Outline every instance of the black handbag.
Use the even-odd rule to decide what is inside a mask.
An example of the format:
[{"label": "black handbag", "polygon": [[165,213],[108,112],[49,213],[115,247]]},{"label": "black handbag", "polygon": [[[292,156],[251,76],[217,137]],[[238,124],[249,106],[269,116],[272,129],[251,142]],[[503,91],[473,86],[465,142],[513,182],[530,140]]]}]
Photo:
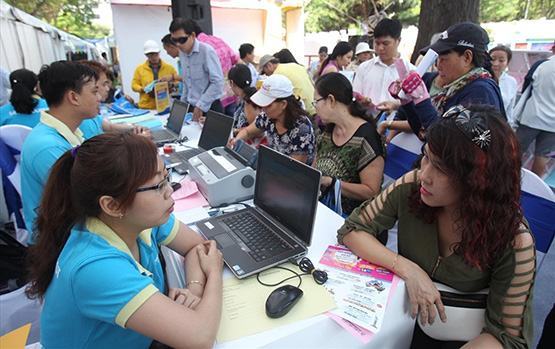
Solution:
[{"label": "black handbag", "polygon": [[27,253],[27,247],[22,244],[13,237],[5,227],[0,227],[0,294],[8,293],[23,286],[27,283],[26,259]]}]

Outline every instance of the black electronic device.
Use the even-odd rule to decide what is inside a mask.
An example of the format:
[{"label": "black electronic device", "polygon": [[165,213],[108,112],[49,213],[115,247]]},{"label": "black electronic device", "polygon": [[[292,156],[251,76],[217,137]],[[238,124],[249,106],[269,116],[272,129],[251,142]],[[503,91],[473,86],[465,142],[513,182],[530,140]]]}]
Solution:
[{"label": "black electronic device", "polygon": [[192,19],[197,23],[205,34],[212,35],[213,31],[210,0],[172,0],[172,17],[174,18],[178,17],[186,19]]},{"label": "black electronic device", "polygon": [[291,309],[300,299],[304,295],[303,291],[299,288],[291,285],[284,285],[274,290],[269,296],[266,301],[265,307],[267,316],[271,318],[279,318],[283,316],[288,313]]}]

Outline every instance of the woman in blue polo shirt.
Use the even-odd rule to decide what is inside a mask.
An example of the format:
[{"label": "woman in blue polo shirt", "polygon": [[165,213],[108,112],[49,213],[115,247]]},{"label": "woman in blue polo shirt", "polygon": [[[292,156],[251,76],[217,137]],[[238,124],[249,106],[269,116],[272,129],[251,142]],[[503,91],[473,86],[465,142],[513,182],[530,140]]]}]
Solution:
[{"label": "woman in blue polo shirt", "polygon": [[[213,345],[220,319],[222,299],[222,257],[214,242],[204,242],[197,234],[175,219],[168,175],[153,143],[145,137],[129,133],[107,133],[93,138],[65,153],[54,165],[44,191],[37,218],[38,240],[29,250],[31,284],[27,291],[29,296],[44,299],[44,306],[41,317],[41,344],[46,348],[149,348],[153,339],[173,347],[208,347]],[[158,257],[160,245],[165,245],[184,256],[187,279],[187,289],[170,289],[167,297],[163,271]]]},{"label": "woman in blue polo shirt", "polygon": [[9,79],[12,91],[10,98],[10,102],[0,108],[0,126],[15,124],[27,126],[32,128],[38,124],[40,117],[40,111],[48,109],[46,101],[38,96],[36,92],[38,81],[37,75],[32,71],[25,69],[14,70],[10,75]]}]

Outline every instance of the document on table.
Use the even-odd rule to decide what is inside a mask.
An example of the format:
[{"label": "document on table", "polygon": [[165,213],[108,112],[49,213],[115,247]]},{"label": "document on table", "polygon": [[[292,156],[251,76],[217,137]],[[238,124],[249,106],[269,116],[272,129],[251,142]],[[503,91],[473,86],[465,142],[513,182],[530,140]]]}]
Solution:
[{"label": "document on table", "polygon": [[386,269],[372,264],[359,258],[345,247],[329,245],[320,262],[320,267],[328,273],[328,281],[324,286],[332,293],[337,304],[337,309],[332,311],[331,313],[373,332],[378,331],[381,327],[385,313],[387,302],[393,288],[394,274]]},{"label": "document on table", "polygon": [[[322,286],[315,283],[311,276],[304,276],[300,288],[305,292],[296,305],[282,318],[272,319],[265,314],[265,302],[270,293],[280,286],[272,287],[267,287],[258,283],[255,276],[242,280],[231,278],[224,281],[223,290],[223,306],[220,326],[217,336],[217,342],[224,342],[251,335],[285,325],[310,318],[335,308],[335,303],[331,294]],[[264,283],[275,283],[293,275],[289,271],[277,269],[271,269],[262,273],[260,277]],[[297,286],[298,279],[294,278],[279,286],[287,284]],[[285,264],[288,268],[298,271],[298,267],[291,264]]]}]

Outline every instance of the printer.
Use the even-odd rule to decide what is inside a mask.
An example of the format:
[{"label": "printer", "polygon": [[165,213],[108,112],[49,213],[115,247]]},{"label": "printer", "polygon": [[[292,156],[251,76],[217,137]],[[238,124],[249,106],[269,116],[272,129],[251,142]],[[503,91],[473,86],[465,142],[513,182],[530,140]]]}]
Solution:
[{"label": "printer", "polygon": [[220,206],[250,199],[254,196],[255,171],[249,165],[249,161],[233,150],[222,146],[204,152],[188,160],[189,168],[189,174],[192,180],[196,182],[199,189],[212,207]]}]

